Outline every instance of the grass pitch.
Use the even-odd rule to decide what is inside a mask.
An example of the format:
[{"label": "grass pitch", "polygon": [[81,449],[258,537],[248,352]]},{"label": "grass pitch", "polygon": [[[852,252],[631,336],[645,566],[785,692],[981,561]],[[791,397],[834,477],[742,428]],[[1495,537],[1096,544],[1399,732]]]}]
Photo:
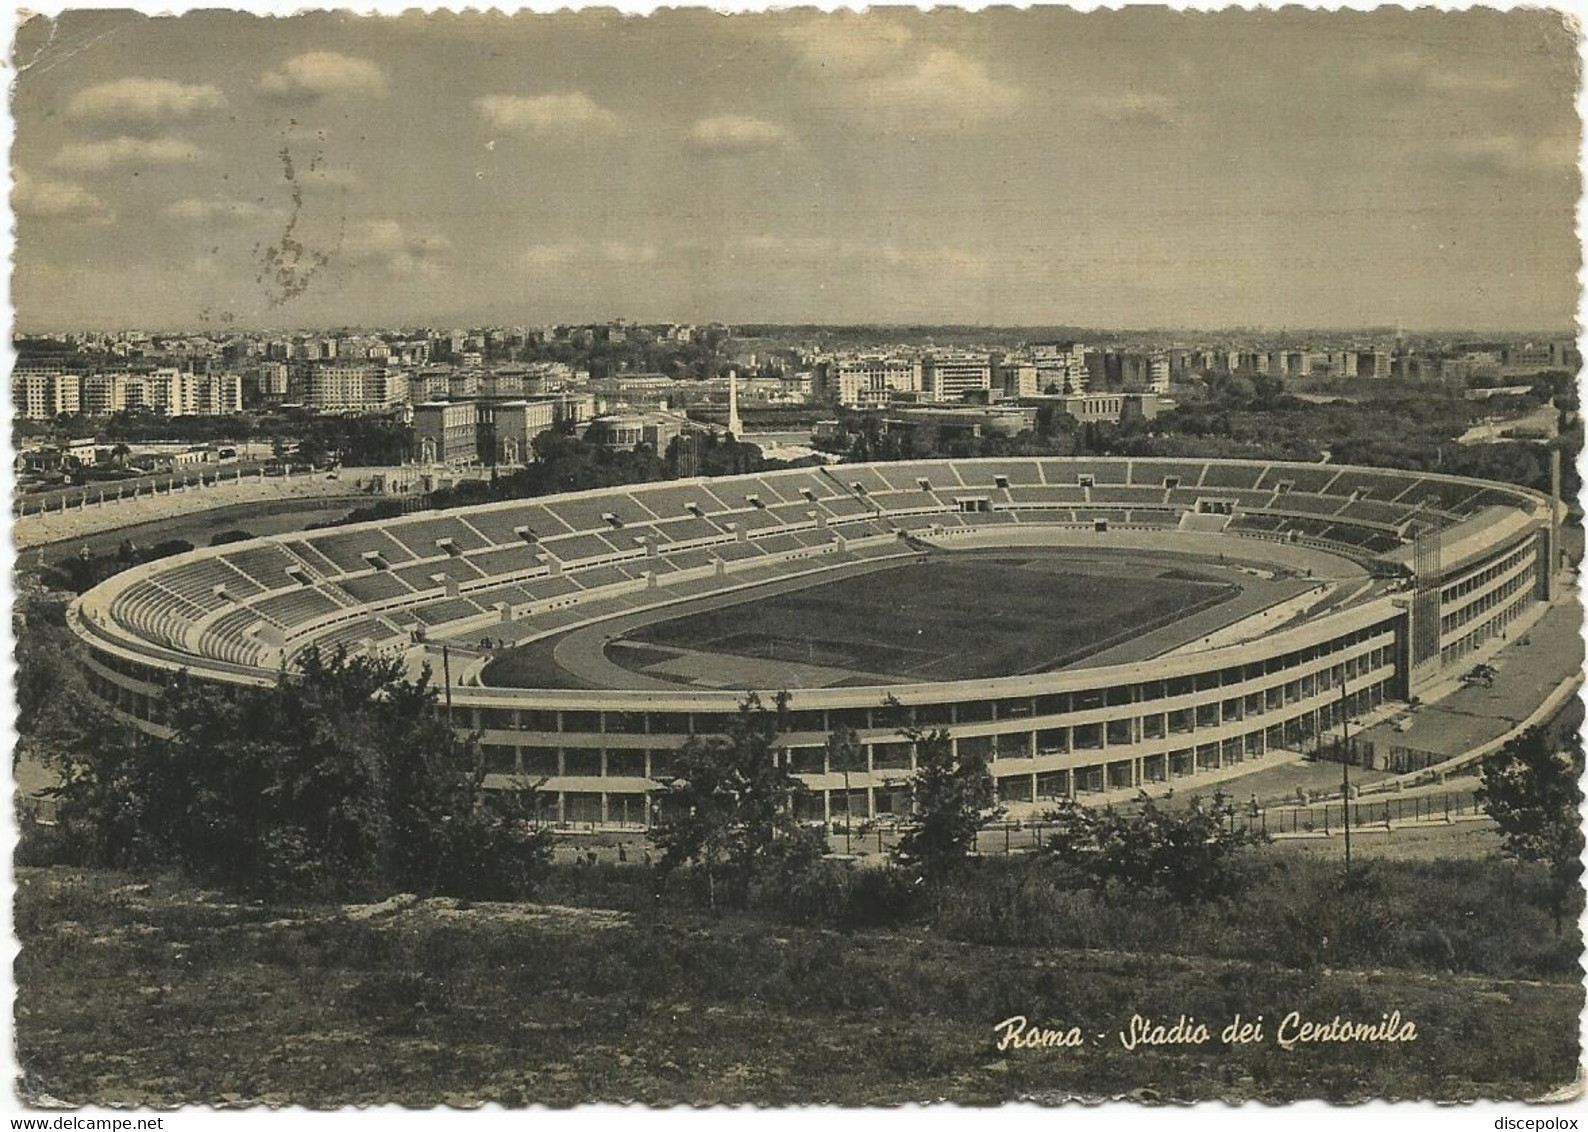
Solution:
[{"label": "grass pitch", "polygon": [[[1240,588],[1178,569],[1157,570],[1140,562],[1104,564],[1065,557],[1021,555],[936,558],[654,623],[628,634],[628,641],[730,656],[797,662],[905,680],[961,680],[1039,672],[1057,668],[1171,621],[1230,599]],[[633,660],[623,648],[609,654],[614,661]]]}]

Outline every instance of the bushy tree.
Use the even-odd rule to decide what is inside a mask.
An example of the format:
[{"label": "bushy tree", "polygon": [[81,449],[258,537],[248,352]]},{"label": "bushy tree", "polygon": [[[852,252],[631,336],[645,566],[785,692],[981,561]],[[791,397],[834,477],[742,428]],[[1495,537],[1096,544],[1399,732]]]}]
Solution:
[{"label": "bushy tree", "polygon": [[1583,871],[1581,859],[1585,841],[1579,811],[1584,795],[1579,783],[1584,771],[1584,751],[1580,734],[1572,733],[1556,739],[1548,729],[1535,727],[1514,738],[1482,763],[1482,781],[1477,794],[1480,803],[1499,826],[1506,853],[1520,860],[1540,862],[1548,868],[1550,879],[1550,904],[1559,933],[1570,898],[1576,891]]},{"label": "bushy tree", "polygon": [[897,863],[916,872],[930,885],[936,886],[974,851],[978,832],[1003,813],[997,804],[995,783],[982,756],[974,754],[956,754],[949,732],[939,729],[924,731],[910,726],[900,733],[915,746],[916,770],[910,781],[912,811],[894,854]]},{"label": "bushy tree", "polygon": [[92,831],[93,855],[108,864],[173,863],[205,881],[259,896],[373,897],[400,890],[488,899],[524,895],[549,857],[549,833],[530,830],[518,799],[492,806],[483,787],[483,764],[476,737],[458,735],[442,712],[427,674],[407,680],[400,661],[309,650],[270,687],[223,689],[177,676],[164,696],[164,719],[173,734],[163,742],[118,728],[64,756],[61,819]]},{"label": "bushy tree", "polygon": [[1192,904],[1232,894],[1238,886],[1239,874],[1234,864],[1239,851],[1266,840],[1266,835],[1230,822],[1234,809],[1221,791],[1207,804],[1196,798],[1183,810],[1162,809],[1147,799],[1136,812],[1128,814],[1110,807],[1094,810],[1067,800],[1045,818],[1054,824],[1044,849],[1045,856],[1063,870],[1071,883],[1098,888],[1116,885],[1137,889],[1157,889],[1178,903]]},{"label": "bushy tree", "polygon": [[769,710],[753,692],[742,702],[723,735],[693,735],[680,751],[663,785],[654,796],[656,814],[648,836],[661,852],[660,867],[665,874],[688,864],[699,868],[705,875],[709,904],[715,908],[719,881],[732,901],[743,905],[755,880],[768,873],[785,875],[816,860],[825,848],[821,839],[799,825],[794,816],[794,799],[806,788],[790,771],[787,752],[781,745],[782,721],[786,711],[787,694],[778,695],[776,710]]}]

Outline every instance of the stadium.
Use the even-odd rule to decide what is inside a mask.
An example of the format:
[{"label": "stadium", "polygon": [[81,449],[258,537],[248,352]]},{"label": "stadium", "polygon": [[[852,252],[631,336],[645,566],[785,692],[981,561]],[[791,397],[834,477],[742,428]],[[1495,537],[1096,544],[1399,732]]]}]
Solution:
[{"label": "stadium", "polygon": [[[490,785],[539,781],[547,819],[570,823],[642,825],[651,817],[650,793],[690,735],[720,733],[747,690],[790,691],[787,744],[806,819],[901,813],[914,757],[901,726],[946,727],[961,751],[986,756],[1003,803],[1016,815],[1057,797],[1098,800],[1149,786],[1220,781],[1280,751],[1305,751],[1349,720],[1413,698],[1527,626],[1551,600],[1560,509],[1546,496],[1499,483],[1374,468],[1239,460],[1045,457],[858,464],[645,484],[468,507],[201,549],[123,572],[77,599],[68,615],[93,691],[137,727],[161,735],[160,690],[176,670],[225,686],[268,684],[310,645],[398,653],[446,681],[445,705],[458,728],[481,733]],[[824,741],[839,726],[856,728],[864,754],[849,774],[827,762]]]}]

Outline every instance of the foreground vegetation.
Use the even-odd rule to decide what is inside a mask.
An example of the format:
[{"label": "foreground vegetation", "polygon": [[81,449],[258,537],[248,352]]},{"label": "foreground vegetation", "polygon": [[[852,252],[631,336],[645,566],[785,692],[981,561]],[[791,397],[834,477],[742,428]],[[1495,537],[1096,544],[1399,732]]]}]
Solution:
[{"label": "foreground vegetation", "polygon": [[[22,617],[18,724],[26,751],[61,774],[55,825],[25,824],[19,852],[17,1049],[28,1097],[82,1103],[289,1103],[872,1102],[1134,1095],[1140,1098],[1533,1098],[1575,1080],[1580,1049],[1580,745],[1529,732],[1484,767],[1484,790],[1508,857],[1340,865],[1281,851],[1235,829],[1226,800],[1123,812],[1060,808],[1049,844],[1020,858],[969,855],[998,802],[986,765],[937,730],[900,729],[916,750],[912,808],[892,862],[873,869],[822,856],[821,839],[791,819],[800,785],[781,746],[789,702],[749,697],[723,734],[691,736],[657,797],[656,865],[553,865],[535,796],[487,797],[479,737],[455,734],[427,679],[408,680],[398,665],[310,653],[274,686],[224,696],[178,677],[160,705],[174,735],[156,744],[105,717],[49,642],[65,632],[37,601]],[[1293,1012],[1297,1021],[1411,1024],[1416,1040],[1280,1047],[1279,1026]],[[999,1024],[1016,1016],[1074,1035],[1072,1048],[999,1048]],[[1206,1040],[1125,1047],[1134,1020],[1169,1027],[1210,1027]],[[1266,1040],[1229,1045],[1220,1031],[1236,1017],[1267,1020]],[[828,740],[832,766],[853,766],[856,736],[838,730]]]},{"label": "foreground vegetation", "polygon": [[[677,887],[655,899],[650,869],[555,867],[545,885],[556,905],[472,905],[444,899],[376,907],[242,905],[165,876],[143,884],[121,873],[22,869],[18,889],[17,1046],[25,1096],[75,1102],[174,1104],[184,1101],[571,1104],[600,1099],[651,1102],[884,1103],[945,1098],[965,1102],[1129,1095],[1140,1099],[1437,1097],[1443,1100],[1539,1096],[1575,1078],[1582,993],[1575,968],[1576,938],[1557,937],[1517,888],[1536,882],[1528,867],[1481,861],[1396,866],[1350,895],[1330,886],[1337,867],[1257,850],[1258,882],[1244,901],[1180,910],[1083,893],[1035,895],[1028,865],[986,861],[945,904],[941,921],[862,931],[792,924],[749,911],[707,916]],[[1394,1009],[1418,1027],[1414,1043],[1278,1047],[1271,1035],[1283,1014],[1377,1020]],[[1183,1013],[1211,1026],[1206,1045],[1124,1048],[1117,1035],[1136,1014],[1170,1026]],[[998,1050],[996,1024],[1017,1014],[1049,1027],[1082,1027],[1081,1049]],[[1217,1035],[1235,1015],[1266,1017],[1267,1040],[1229,1048]],[[1397,936],[1397,925],[1426,925],[1422,942]]]}]

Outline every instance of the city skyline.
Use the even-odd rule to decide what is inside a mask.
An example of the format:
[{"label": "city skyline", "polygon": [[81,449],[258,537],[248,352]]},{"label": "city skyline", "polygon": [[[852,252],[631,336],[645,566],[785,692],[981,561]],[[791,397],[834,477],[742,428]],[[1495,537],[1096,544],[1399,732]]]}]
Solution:
[{"label": "city skyline", "polygon": [[14,167],[18,241],[13,298],[21,331],[97,326],[283,329],[301,326],[582,322],[626,315],[638,321],[1340,329],[1393,326],[1487,332],[1576,322],[1576,41],[1552,13],[934,13],[719,15],[695,10],[635,19],[598,11],[550,16],[365,19],[319,14],[269,21],[229,12],[153,20],[125,13],[68,13],[53,30],[37,18],[19,32]]}]

